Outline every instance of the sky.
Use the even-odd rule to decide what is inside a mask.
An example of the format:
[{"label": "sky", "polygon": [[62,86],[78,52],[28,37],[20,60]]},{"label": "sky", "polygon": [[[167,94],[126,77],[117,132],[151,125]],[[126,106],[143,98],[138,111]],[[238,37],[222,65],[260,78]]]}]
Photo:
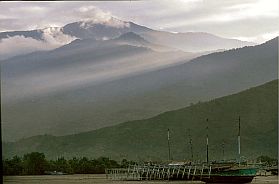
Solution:
[{"label": "sky", "polygon": [[144,0],[140,1],[113,1],[101,2],[102,1],[79,2],[0,2],[0,31],[26,30],[35,29],[39,29],[51,26],[61,26],[76,21],[92,19],[96,21],[104,21],[112,16],[125,21],[129,21],[155,29],[173,32],[206,32],[228,38],[232,38],[259,43],[269,40],[279,35],[279,7],[278,0],[170,0]]}]

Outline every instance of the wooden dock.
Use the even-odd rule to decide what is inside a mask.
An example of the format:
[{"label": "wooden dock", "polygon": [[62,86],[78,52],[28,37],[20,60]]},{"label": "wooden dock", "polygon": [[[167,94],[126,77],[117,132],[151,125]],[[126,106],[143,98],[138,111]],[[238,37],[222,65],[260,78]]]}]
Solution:
[{"label": "wooden dock", "polygon": [[114,180],[200,180],[205,177],[210,177],[211,171],[211,166],[203,165],[154,165],[146,164],[140,165],[134,164],[136,165],[129,165],[128,168],[123,168],[107,169],[106,171],[106,175],[107,179]]}]

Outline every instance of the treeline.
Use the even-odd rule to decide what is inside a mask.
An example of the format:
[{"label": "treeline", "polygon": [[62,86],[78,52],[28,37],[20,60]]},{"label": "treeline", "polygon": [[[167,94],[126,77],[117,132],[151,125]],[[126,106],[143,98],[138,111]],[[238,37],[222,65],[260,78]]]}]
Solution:
[{"label": "treeline", "polygon": [[[43,153],[36,152],[32,152],[24,155],[23,157],[15,156],[10,159],[6,159],[2,160],[3,168],[2,166],[3,175],[32,175],[55,174],[105,174],[105,169],[114,168],[126,168],[130,165],[134,165],[136,162],[132,161],[128,161],[124,158],[119,164],[117,161],[110,159],[106,157],[100,157],[97,159],[89,159],[85,157],[79,158],[74,157],[74,158],[68,160],[63,157],[58,158],[55,160],[47,160]],[[278,165],[278,160],[274,158],[271,158],[267,156],[261,156],[257,158],[257,162],[262,164],[262,166],[271,166]]]},{"label": "treeline", "polygon": [[134,162],[123,159],[121,163],[119,163],[106,157],[101,157],[97,159],[89,159],[85,157],[79,158],[73,158],[68,160],[63,157],[61,157],[55,160],[47,160],[43,153],[36,152],[32,152],[24,155],[23,157],[15,156],[13,158],[9,159],[2,160],[3,168],[3,175],[38,175],[49,174],[54,172],[58,173],[71,174],[101,174],[105,173],[105,169],[110,168],[119,168],[124,167],[122,168],[128,167],[129,164],[134,164]]},{"label": "treeline", "polygon": [[262,156],[257,157],[257,162],[259,162],[263,164],[261,165],[267,166],[271,166],[278,165],[278,159],[276,158],[270,158],[272,157],[262,155]]}]

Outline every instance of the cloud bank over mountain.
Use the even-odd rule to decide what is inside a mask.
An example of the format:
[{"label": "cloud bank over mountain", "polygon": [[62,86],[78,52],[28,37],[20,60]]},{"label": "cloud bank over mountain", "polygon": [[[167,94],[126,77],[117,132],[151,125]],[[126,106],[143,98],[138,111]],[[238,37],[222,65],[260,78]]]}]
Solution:
[{"label": "cloud bank over mountain", "polygon": [[[267,1],[263,0],[253,1],[249,0],[241,1],[222,1],[214,0],[210,1],[194,0],[187,1],[181,0],[176,0],[171,3],[165,0],[160,1],[110,2],[26,2],[22,3],[18,2],[1,2],[0,11],[0,31],[13,30],[20,30],[41,29],[45,27],[61,27],[68,23],[83,20],[81,27],[85,28],[89,28],[94,24],[98,23],[117,28],[130,27],[129,23],[120,20],[130,20],[149,27],[166,31],[176,32],[201,31],[212,33],[230,38],[248,41],[263,42],[279,35],[278,28],[279,25],[277,21],[279,17],[278,4],[277,0],[271,0]],[[0,41],[0,58],[5,59],[17,55],[24,54],[40,50],[48,50],[56,48],[75,39],[58,31],[54,38],[52,33],[44,33],[45,42],[21,37],[10,38]],[[103,37],[104,41],[109,37]],[[168,38],[165,42],[171,42]]]},{"label": "cloud bank over mountain", "polygon": [[[213,0],[208,1],[202,0],[173,0],[171,3],[167,0],[155,0],[155,1],[99,2],[1,2],[0,11],[0,31],[23,30],[27,30],[53,26],[62,26],[68,23],[83,20],[92,19],[95,23],[104,21],[109,19],[112,15],[116,18],[133,22],[147,26],[153,29],[161,29],[165,31],[178,32],[187,32],[191,31],[200,32],[206,32],[229,38],[240,38],[246,41],[261,43],[279,35],[278,28],[279,8],[277,0],[225,0],[227,1]],[[48,15],[47,20],[44,15]]]},{"label": "cloud bank over mountain", "polygon": [[26,38],[23,36],[17,36],[13,37],[4,39],[0,42],[0,58],[2,59],[6,59],[13,56],[30,53],[35,51],[42,50],[49,50],[53,48],[53,47],[50,48],[48,44],[42,41],[39,41],[32,38]]},{"label": "cloud bank over mountain", "polygon": [[[47,27],[61,27],[66,24],[69,23],[82,20],[94,23],[108,23],[112,16],[111,12],[102,10],[96,6],[91,2],[28,2],[24,3],[16,2],[1,2],[0,11],[0,31],[26,30],[37,29],[41,29]],[[111,22],[111,27],[112,25],[119,26],[123,26],[120,21],[118,25],[114,22]]]},{"label": "cloud bank over mountain", "polygon": [[63,45],[67,44],[76,39],[75,37],[70,36],[63,33],[60,28],[47,28],[42,30],[43,31],[42,36],[43,40],[40,40],[28,37],[28,38],[21,35],[5,38],[1,40],[0,41],[0,60],[8,59],[9,58],[14,56],[26,54],[31,53],[37,51],[51,50],[62,46]]},{"label": "cloud bank over mountain", "polygon": [[[204,52],[236,48],[247,46],[255,45],[255,43],[245,42],[239,40],[220,37],[212,34],[199,32],[175,33],[168,32],[150,29],[150,28],[130,22],[124,21],[106,14],[99,13],[101,14],[92,18],[67,24],[61,27],[50,27],[42,29],[14,31],[6,32],[0,32],[0,44],[5,44],[6,40],[18,36],[23,36],[26,38],[33,38],[32,42],[36,42],[36,44],[27,44],[31,41],[26,42],[26,47],[19,46],[14,48],[7,47],[0,56],[3,59],[16,55],[29,53],[33,51],[42,50],[50,50],[69,43],[76,39],[111,40],[109,39],[114,39],[124,34],[131,33],[135,33],[144,40],[145,44],[141,43],[140,45],[146,47],[161,51],[180,50],[186,52]],[[88,7],[81,11],[86,11],[93,8]],[[9,41],[12,42],[13,39]],[[142,42],[138,40],[137,42]]]}]

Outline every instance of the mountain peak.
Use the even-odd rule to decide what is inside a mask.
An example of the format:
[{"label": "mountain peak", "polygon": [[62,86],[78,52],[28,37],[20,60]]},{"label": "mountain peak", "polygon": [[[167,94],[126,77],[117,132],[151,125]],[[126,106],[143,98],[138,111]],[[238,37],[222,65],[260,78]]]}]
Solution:
[{"label": "mountain peak", "polygon": [[278,42],[279,36],[275,37],[274,38],[267,41],[262,44],[275,44],[273,43],[278,44]]},{"label": "mountain peak", "polygon": [[129,22],[126,22],[119,19],[113,17],[109,17],[101,20],[97,19],[89,19],[82,21],[79,22],[80,27],[84,28],[85,29],[91,28],[97,25],[102,26],[118,28],[123,28],[128,27],[130,26]]}]

